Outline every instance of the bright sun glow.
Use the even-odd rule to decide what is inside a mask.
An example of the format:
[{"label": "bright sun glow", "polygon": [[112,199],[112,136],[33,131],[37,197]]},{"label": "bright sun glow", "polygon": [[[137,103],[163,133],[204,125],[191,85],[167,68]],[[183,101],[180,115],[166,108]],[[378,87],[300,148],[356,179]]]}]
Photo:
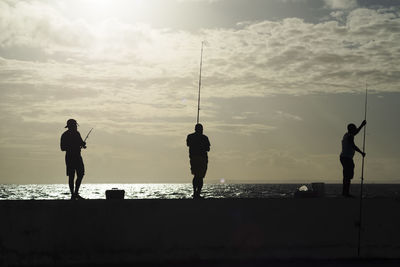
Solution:
[{"label": "bright sun glow", "polygon": [[[121,9],[121,1],[99,0],[86,0],[81,2],[82,6],[85,11],[87,16],[96,19],[105,19],[109,17],[118,17],[119,13]],[[137,1],[132,1],[133,4]]]},{"label": "bright sun glow", "polygon": [[[100,54],[105,55],[104,47],[107,46],[107,53],[112,54],[110,47],[116,51],[120,50],[119,43],[122,43],[124,38],[129,38],[124,35],[127,31],[127,27],[135,28],[138,25],[142,25],[151,23],[151,21],[142,22],[144,18],[149,16],[153,9],[153,4],[147,1],[139,0],[71,0],[67,2],[61,2],[64,12],[75,21],[80,21],[86,24],[95,38],[91,40],[92,49],[91,52],[92,55]],[[142,31],[146,32],[147,27],[142,27]]]},{"label": "bright sun glow", "polygon": [[149,10],[149,4],[142,0],[72,0],[65,4],[70,10],[73,14],[72,15],[80,18],[89,22],[97,22],[109,19],[126,19],[133,20],[137,17],[143,15],[144,11]]}]

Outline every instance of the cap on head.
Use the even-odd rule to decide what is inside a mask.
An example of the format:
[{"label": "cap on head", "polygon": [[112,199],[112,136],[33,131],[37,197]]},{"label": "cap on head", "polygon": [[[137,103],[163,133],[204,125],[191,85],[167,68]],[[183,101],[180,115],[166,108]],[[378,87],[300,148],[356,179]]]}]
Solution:
[{"label": "cap on head", "polygon": [[66,124],[65,128],[68,128],[72,126],[77,126],[78,125],[77,121],[73,119],[69,119],[67,122],[67,126]]},{"label": "cap on head", "polygon": [[351,133],[357,130],[357,128],[355,124],[351,123],[347,125],[348,132]]},{"label": "cap on head", "polygon": [[198,133],[202,133],[203,132],[203,128],[202,124],[199,123],[195,125],[195,132]]}]

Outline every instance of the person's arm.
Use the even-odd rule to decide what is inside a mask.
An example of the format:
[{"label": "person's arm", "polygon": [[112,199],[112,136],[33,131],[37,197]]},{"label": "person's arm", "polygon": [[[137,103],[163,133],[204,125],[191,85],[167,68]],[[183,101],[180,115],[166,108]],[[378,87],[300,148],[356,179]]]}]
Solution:
[{"label": "person's arm", "polygon": [[208,137],[207,138],[207,144],[206,151],[209,152],[210,150],[210,143]]},{"label": "person's arm", "polygon": [[350,138],[350,142],[354,150],[358,152],[359,152],[364,158],[366,154],[357,147],[354,142],[354,136],[351,136]]},{"label": "person's arm", "polygon": [[67,148],[65,142],[65,138],[64,133],[61,137],[60,141],[60,145],[61,151],[66,151]]},{"label": "person's arm", "polygon": [[79,132],[78,133],[80,139],[81,145],[80,146],[85,149],[88,148],[86,146],[86,142],[84,142]]},{"label": "person's arm", "polygon": [[366,124],[366,120],[364,120],[358,128],[355,134],[353,135],[357,135]]},{"label": "person's arm", "polygon": [[190,137],[188,134],[186,141],[187,146],[189,147],[190,145],[190,138],[188,137]]}]

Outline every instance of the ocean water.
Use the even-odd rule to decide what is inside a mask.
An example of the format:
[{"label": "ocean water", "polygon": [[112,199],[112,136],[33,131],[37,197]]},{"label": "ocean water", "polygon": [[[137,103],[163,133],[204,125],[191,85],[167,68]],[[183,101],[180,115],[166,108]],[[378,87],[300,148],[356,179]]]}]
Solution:
[{"label": "ocean water", "polygon": [[[125,199],[183,199],[192,198],[192,185],[188,183],[183,184],[82,184],[80,191],[80,195],[87,199],[105,199],[105,191],[109,189],[116,188],[125,190]],[[303,184],[205,184],[202,191],[202,195],[206,198],[292,198],[294,193]],[[0,200],[53,200],[70,199],[69,189],[67,184],[34,184],[24,185],[0,184]],[[400,197],[400,184],[365,184],[363,188],[364,196],[369,197]],[[325,193],[327,197],[333,197],[340,196],[342,184],[325,184]],[[358,196],[360,188],[360,184],[353,184],[351,188],[351,193]],[[311,190],[311,185],[307,185]]]}]

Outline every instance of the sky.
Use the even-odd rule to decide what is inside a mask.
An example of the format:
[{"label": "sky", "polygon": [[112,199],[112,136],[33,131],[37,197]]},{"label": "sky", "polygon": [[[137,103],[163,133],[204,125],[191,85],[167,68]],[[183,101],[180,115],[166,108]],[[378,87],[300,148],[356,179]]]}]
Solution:
[{"label": "sky", "polygon": [[[66,183],[64,155],[59,146],[60,137],[69,118],[77,119],[82,137],[94,128],[82,153],[86,168],[85,183],[191,183],[186,135],[194,131],[197,111],[197,98],[201,44],[204,40],[200,120],[211,143],[206,183],[309,183],[314,182],[341,183],[342,173],[339,157],[342,139],[348,123],[360,124],[364,118],[365,87],[368,88],[365,176],[366,183],[400,183],[400,106],[400,2],[393,0],[147,0],[59,0],[27,1],[0,0],[0,184]],[[356,166],[354,183],[360,182],[361,158],[358,153],[354,159]],[[362,149],[363,131],[354,140]]]}]

